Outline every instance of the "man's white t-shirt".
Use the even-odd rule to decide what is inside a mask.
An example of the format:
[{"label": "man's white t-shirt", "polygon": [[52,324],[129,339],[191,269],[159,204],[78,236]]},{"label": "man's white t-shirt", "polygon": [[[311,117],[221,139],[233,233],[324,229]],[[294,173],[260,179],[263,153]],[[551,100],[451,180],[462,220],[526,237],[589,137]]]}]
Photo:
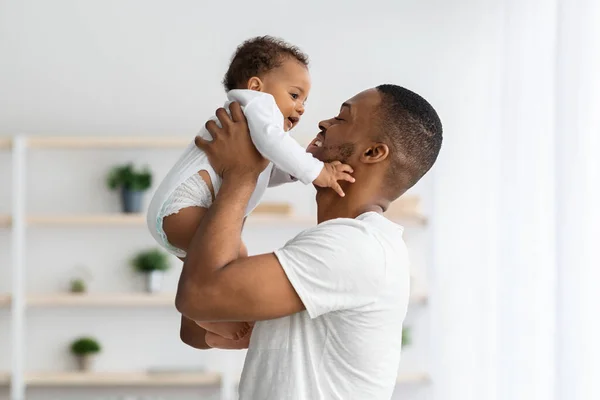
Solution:
[{"label": "man's white t-shirt", "polygon": [[368,211],[354,219],[336,219],[322,223],[301,233],[275,252],[288,278],[306,307],[306,311],[285,317],[256,323],[250,341],[239,390],[240,400],[335,400],[390,400],[396,382],[401,350],[402,326],[407,310],[409,297],[409,262],[406,247],[402,238],[403,228],[377,213]]}]

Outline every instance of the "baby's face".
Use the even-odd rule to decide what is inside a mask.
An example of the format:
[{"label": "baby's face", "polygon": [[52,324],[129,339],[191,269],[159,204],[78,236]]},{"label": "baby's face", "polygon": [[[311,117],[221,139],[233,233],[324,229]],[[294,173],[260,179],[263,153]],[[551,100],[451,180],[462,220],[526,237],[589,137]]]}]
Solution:
[{"label": "baby's face", "polygon": [[274,98],[278,107],[283,115],[284,119],[284,128],[287,133],[296,126],[304,112],[304,108],[311,86],[310,76],[307,67],[293,59],[286,59],[280,67],[263,76],[263,86],[262,91],[271,94]]}]

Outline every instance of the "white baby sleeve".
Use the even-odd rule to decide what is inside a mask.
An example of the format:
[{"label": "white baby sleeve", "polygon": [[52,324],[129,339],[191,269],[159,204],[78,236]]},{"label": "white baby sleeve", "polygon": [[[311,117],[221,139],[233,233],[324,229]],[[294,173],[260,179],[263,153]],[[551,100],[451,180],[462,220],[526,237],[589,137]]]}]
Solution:
[{"label": "white baby sleeve", "polygon": [[276,105],[272,96],[260,96],[251,101],[244,109],[244,113],[247,119],[253,141],[258,151],[278,168],[296,178],[305,184],[310,184],[319,176],[324,164],[309,153],[283,129],[283,117]]}]

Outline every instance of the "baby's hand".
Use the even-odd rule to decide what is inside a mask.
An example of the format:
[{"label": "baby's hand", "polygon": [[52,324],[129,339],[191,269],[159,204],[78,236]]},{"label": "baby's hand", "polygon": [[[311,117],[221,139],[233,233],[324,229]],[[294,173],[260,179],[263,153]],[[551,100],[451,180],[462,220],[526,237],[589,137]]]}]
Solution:
[{"label": "baby's hand", "polygon": [[312,182],[317,186],[322,187],[330,187],[338,193],[343,198],[345,194],[337,181],[342,180],[354,183],[355,179],[349,174],[353,173],[353,169],[349,165],[343,164],[339,161],[335,161],[330,163],[325,163],[320,175]]}]

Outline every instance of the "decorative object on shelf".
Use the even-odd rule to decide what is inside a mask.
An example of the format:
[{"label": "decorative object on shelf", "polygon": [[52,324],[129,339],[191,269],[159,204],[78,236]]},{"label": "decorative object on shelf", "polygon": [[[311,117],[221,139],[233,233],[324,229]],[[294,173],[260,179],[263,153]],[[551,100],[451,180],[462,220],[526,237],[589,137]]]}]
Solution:
[{"label": "decorative object on shelf", "polygon": [[148,190],[152,183],[152,174],[149,168],[137,169],[131,163],[126,165],[116,166],[110,171],[107,182],[108,186],[112,190],[120,189],[121,193],[122,208],[124,213],[138,213],[142,211],[143,199],[144,192]]},{"label": "decorative object on shelf", "polygon": [[170,267],[167,254],[157,249],[153,249],[141,252],[133,259],[132,263],[137,271],[146,275],[146,288],[149,293],[155,293],[160,291],[163,276],[165,271],[167,271]]},{"label": "decorative object on shelf", "polygon": [[70,292],[76,294],[81,294],[87,292],[87,286],[84,280],[79,278],[76,278],[71,280],[70,285]]},{"label": "decorative object on shelf", "polygon": [[407,327],[404,327],[402,330],[402,347],[410,346],[412,342],[411,330]]},{"label": "decorative object on shelf", "polygon": [[81,337],[73,342],[71,345],[71,352],[75,355],[79,371],[90,371],[93,366],[93,357],[101,351],[101,347],[97,340],[93,338],[89,337]]},{"label": "decorative object on shelf", "polygon": [[82,294],[88,292],[88,284],[92,279],[92,274],[88,267],[80,265],[77,265],[73,270],[71,274],[71,278],[68,285],[68,289],[69,293],[76,294]]}]

